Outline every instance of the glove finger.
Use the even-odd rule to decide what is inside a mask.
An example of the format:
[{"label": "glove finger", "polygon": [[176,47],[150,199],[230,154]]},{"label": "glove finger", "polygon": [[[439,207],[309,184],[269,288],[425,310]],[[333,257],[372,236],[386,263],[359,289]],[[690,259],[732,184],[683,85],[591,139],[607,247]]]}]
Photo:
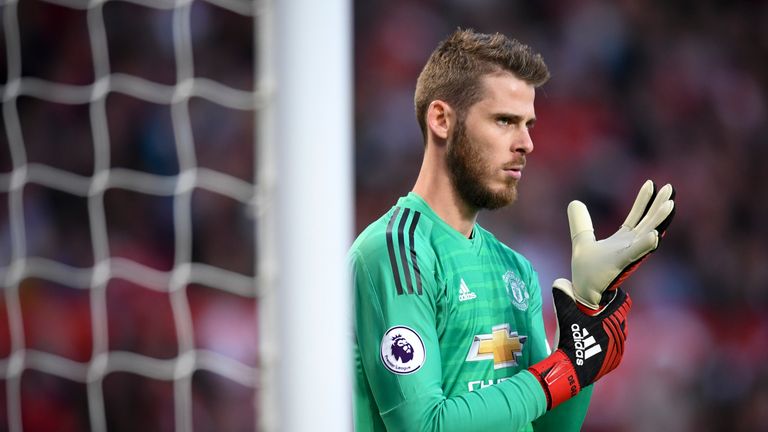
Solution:
[{"label": "glove finger", "polygon": [[670,200],[674,192],[674,190],[670,184],[665,184],[658,192],[644,215],[637,225],[638,227],[642,225],[644,230],[655,229],[659,222],[655,223],[649,223],[648,218],[653,216],[664,204]]},{"label": "glove finger", "polygon": [[560,335],[560,316],[564,317],[570,315],[576,307],[573,292],[573,287],[571,283],[568,279],[560,278],[554,281],[552,290],[554,309],[555,307],[555,317],[557,321],[556,330],[553,342],[553,347],[558,347]]},{"label": "glove finger", "polygon": [[581,305],[589,309],[596,310],[600,308],[601,293],[592,291],[582,292],[573,287],[572,283],[567,279],[560,278],[553,282],[553,288],[556,288],[560,290],[570,297],[572,301],[578,302]]},{"label": "glove finger", "polygon": [[574,247],[577,242],[588,241],[595,241],[594,231],[590,215],[585,205],[581,201],[575,200],[568,205],[567,211],[571,237]]},{"label": "glove finger", "polygon": [[641,188],[627,217],[622,225],[623,226],[631,229],[635,227],[646,213],[652,200],[655,195],[655,184],[650,180],[646,180],[646,181]]},{"label": "glove finger", "polygon": [[636,228],[636,231],[641,235],[646,232],[654,230],[663,223],[669,224],[668,219],[674,209],[674,201],[668,200],[660,205],[657,209],[653,210],[653,212],[646,216]]},{"label": "glove finger", "polygon": [[[672,210],[669,214],[660,224],[656,226],[656,230],[659,231],[660,239],[664,237],[665,233],[673,218],[675,213],[674,205]],[[669,198],[670,201],[674,202],[676,191],[670,186],[672,189],[671,194]]]},{"label": "glove finger", "polygon": [[573,286],[571,282],[567,279],[563,278],[558,278],[553,283],[553,298],[556,291],[561,291],[565,296],[569,297],[571,302],[575,301]]},{"label": "glove finger", "polygon": [[567,279],[560,278],[554,281],[552,290],[553,294],[553,302],[555,307],[556,315],[561,316],[567,316],[571,314],[576,307],[574,292],[574,290],[571,282]]}]

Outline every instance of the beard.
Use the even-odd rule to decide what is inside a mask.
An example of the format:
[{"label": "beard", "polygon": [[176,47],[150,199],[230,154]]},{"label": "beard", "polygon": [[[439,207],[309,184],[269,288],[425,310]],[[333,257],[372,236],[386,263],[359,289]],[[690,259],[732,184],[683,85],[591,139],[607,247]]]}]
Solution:
[{"label": "beard", "polygon": [[446,156],[446,161],[452,185],[465,203],[476,209],[482,209],[495,210],[509,205],[517,199],[517,179],[509,178],[506,186],[500,190],[493,190],[486,182],[494,173],[493,168],[483,159],[480,148],[467,137],[464,122],[460,120],[449,141]]}]

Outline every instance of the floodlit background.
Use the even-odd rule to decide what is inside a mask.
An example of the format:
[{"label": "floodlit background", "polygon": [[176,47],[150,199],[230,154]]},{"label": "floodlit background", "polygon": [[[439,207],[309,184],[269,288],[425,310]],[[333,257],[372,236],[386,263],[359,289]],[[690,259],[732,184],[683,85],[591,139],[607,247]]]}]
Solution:
[{"label": "floodlit background", "polygon": [[[417,75],[434,46],[459,25],[485,32],[501,32],[527,43],[543,54],[553,79],[536,93],[537,126],[533,131],[534,148],[519,188],[519,200],[511,209],[481,214],[479,222],[532,261],[545,292],[555,278],[569,275],[570,248],[566,207],[571,199],[584,200],[591,212],[598,238],[612,234],[622,222],[645,178],[676,186],[676,217],[661,247],[625,285],[635,301],[629,324],[628,348],[621,368],[597,384],[584,431],[768,431],[768,228],[768,169],[768,128],[766,100],[768,90],[768,3],[756,1],[614,1],[592,0],[549,1],[453,0],[427,1],[355,2],[357,232],[376,218],[412,187],[421,161],[422,145],[411,102]],[[551,307],[545,311],[549,331],[554,327]]]}]

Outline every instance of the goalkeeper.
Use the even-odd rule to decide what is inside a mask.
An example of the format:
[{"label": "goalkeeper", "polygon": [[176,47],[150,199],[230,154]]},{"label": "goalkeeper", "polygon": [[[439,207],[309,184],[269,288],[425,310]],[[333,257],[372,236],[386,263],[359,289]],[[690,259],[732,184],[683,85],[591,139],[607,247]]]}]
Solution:
[{"label": "goalkeeper", "polygon": [[619,285],[656,247],[673,214],[673,191],[669,184],[657,191],[651,181],[643,185],[624,224],[613,236],[596,242],[587,208],[576,200],[567,208],[573,247],[571,279],[557,279],[552,290],[559,327],[551,353],[543,326],[540,285],[530,263],[475,223],[480,209],[496,209],[513,203],[527,157],[534,150],[529,131],[535,121],[534,104],[535,89],[549,79],[549,72],[541,57],[526,46],[505,37],[458,29],[437,47],[418,78],[415,95],[416,114],[426,142],[422,167],[412,191],[358,237],[349,252],[355,291],[355,425],[357,431],[410,430],[475,431],[580,430],[591,396],[591,384],[618,366],[623,353],[631,300]]}]

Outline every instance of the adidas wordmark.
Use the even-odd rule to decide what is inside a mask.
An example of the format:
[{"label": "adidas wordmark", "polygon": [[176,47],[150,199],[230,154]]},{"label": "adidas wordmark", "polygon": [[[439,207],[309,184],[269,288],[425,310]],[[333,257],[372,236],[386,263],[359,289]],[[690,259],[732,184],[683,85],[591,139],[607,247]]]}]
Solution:
[{"label": "adidas wordmark", "polygon": [[583,328],[574,322],[571,326],[575,346],[576,358],[576,362],[578,366],[584,365],[583,362],[603,350],[600,345],[596,343],[595,337],[590,335],[586,328]]}]

